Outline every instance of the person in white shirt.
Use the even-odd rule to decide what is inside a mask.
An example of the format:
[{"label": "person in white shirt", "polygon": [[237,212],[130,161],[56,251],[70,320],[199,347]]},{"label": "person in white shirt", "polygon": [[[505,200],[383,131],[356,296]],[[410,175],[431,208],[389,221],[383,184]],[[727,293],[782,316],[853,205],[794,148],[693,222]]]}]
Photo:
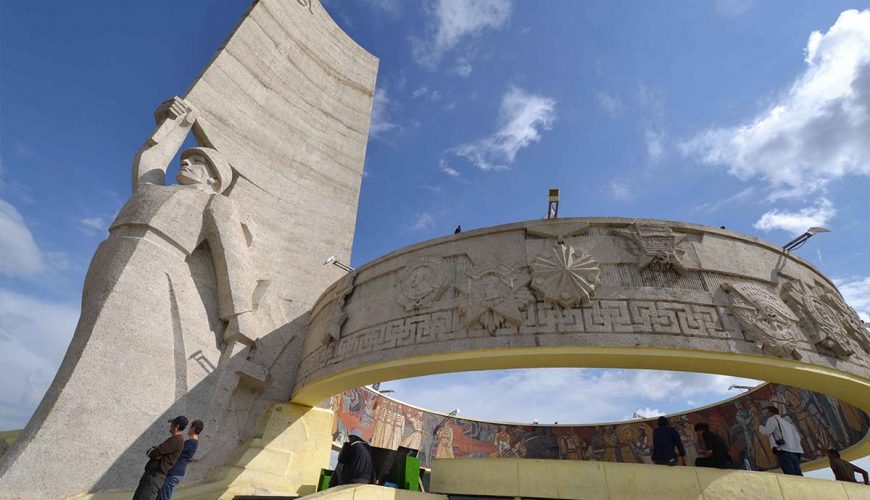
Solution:
[{"label": "person in white shirt", "polygon": [[802,476],[800,463],[803,452],[800,435],[794,425],[781,417],[778,410],[775,406],[769,406],[762,410],[767,419],[764,425],[759,426],[759,431],[768,436],[771,447],[777,456],[779,465],[784,474]]}]

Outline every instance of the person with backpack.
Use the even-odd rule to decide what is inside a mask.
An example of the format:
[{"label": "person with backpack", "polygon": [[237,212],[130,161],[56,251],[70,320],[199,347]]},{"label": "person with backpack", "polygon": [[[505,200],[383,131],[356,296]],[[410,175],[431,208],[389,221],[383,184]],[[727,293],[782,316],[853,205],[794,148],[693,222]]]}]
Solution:
[{"label": "person with backpack", "polygon": [[763,412],[767,419],[764,425],[759,426],[759,431],[768,436],[771,448],[777,457],[780,468],[784,474],[802,476],[800,465],[803,452],[800,435],[794,425],[780,416],[777,408],[771,405],[765,408]]}]

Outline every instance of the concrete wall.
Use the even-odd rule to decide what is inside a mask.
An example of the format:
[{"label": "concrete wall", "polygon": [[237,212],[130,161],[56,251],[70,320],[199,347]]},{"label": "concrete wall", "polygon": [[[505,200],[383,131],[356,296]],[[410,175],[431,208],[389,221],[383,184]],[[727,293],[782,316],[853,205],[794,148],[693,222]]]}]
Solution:
[{"label": "concrete wall", "polygon": [[[235,170],[233,183],[227,191],[248,231],[250,260],[234,271],[255,282],[253,297],[255,319],[244,334],[257,339],[257,350],[221,348],[226,323],[221,320],[212,249],[205,245],[177,260],[167,284],[167,253],[150,244],[162,244],[159,232],[139,239],[130,252],[113,247],[120,239],[111,235],[93,260],[83,296],[83,314],[63,363],[49,391],[19,439],[0,461],[0,498],[59,498],[72,493],[135,486],[145,463],[145,450],[168,437],[166,419],[182,414],[207,422],[197,461],[188,471],[188,481],[198,480],[228,460],[249,435],[270,401],[286,401],[295,378],[310,308],[317,296],[342,274],[334,267],[321,265],[330,254],[349,261],[378,61],[342,32],[317,1],[262,0],[255,3],[184,97],[200,112],[193,131],[199,143],[219,150]],[[193,329],[188,327],[186,315],[199,318]],[[172,280],[180,275],[184,287]]]},{"label": "concrete wall", "polygon": [[564,499],[603,500],[624,500],[658,498],[672,500],[731,500],[737,498],[775,500],[853,500],[870,498],[870,488],[863,485],[777,474],[689,467],[538,460],[496,459],[438,459],[433,466],[430,486],[431,492],[445,494]]}]

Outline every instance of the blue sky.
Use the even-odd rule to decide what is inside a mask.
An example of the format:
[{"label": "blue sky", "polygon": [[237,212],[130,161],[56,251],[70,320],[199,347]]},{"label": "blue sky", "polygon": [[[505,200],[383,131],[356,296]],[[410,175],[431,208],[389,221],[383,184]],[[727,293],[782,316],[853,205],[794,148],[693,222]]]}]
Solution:
[{"label": "blue sky", "polygon": [[[547,188],[561,187],[561,216],[633,216],[679,220],[726,227],[782,244],[811,225],[827,225],[833,232],[813,238],[799,253],[837,280],[851,305],[870,321],[870,12],[868,2],[720,0],[716,1],[602,2],[331,0],[324,5],[346,32],[381,60],[354,245],[353,265],[359,265],[402,246],[452,232],[456,225],[469,229],[544,216]],[[129,193],[129,169],[134,153],[151,130],[153,109],[165,98],[184,92],[249,5],[249,0],[169,2],[29,2],[5,1],[0,12],[0,396],[0,428],[22,427],[50,383],[74,328],[85,270],[107,227]],[[495,381],[534,378],[554,392],[614,383],[629,396],[607,405],[538,406],[540,421],[612,420],[627,417],[636,409],[672,411],[725,398],[732,379],[708,376],[605,370],[542,370],[446,376],[434,380],[394,382],[408,401],[442,410],[458,407],[503,415],[508,420],[529,420],[528,409],[493,396],[488,387]],[[649,376],[669,391],[650,390]]]}]

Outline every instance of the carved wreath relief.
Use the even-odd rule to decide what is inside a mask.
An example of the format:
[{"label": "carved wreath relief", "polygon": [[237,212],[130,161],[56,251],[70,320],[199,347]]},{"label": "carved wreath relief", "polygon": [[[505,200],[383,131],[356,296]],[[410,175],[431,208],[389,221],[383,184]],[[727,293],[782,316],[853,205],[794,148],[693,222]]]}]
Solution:
[{"label": "carved wreath relief", "polygon": [[638,266],[641,270],[651,266],[655,269],[672,269],[681,274],[685,272],[685,268],[682,259],[686,251],[678,247],[686,237],[675,235],[670,227],[664,224],[634,223],[627,229],[619,231],[618,234],[634,243],[634,251],[638,257]]},{"label": "carved wreath relief", "polygon": [[435,256],[423,256],[412,264],[406,267],[399,281],[397,300],[408,312],[429,306],[441,296],[447,288],[449,279],[448,266],[443,258]]},{"label": "carved wreath relief", "polygon": [[820,287],[812,287],[800,281],[789,281],[784,284],[781,295],[786,302],[798,315],[802,323],[808,324],[807,330],[812,341],[819,347],[833,352],[839,357],[847,357],[855,353],[846,330],[844,320],[848,317],[840,313],[822,300],[823,295],[819,291]]},{"label": "carved wreath relief", "polygon": [[726,283],[721,286],[729,294],[731,302],[728,310],[741,326],[747,338],[754,341],[763,351],[782,357],[792,357],[799,360],[802,356],[797,348],[799,333],[797,326],[798,319],[795,315],[776,295],[759,285],[744,283]]},{"label": "carved wreath relief", "polygon": [[535,258],[530,264],[531,271],[531,285],[543,298],[546,302],[567,308],[589,303],[592,295],[599,280],[600,272],[598,263],[582,251],[577,251],[570,245],[563,243],[554,243],[549,254]]},{"label": "carved wreath relief", "polygon": [[470,329],[475,328],[484,328],[493,336],[497,329],[504,327],[509,322],[518,327],[524,322],[522,312],[535,300],[527,286],[531,278],[526,274],[516,272],[505,265],[492,265],[472,268],[468,273],[465,281],[456,287],[462,295],[458,308],[459,312],[464,318],[465,326]]}]

